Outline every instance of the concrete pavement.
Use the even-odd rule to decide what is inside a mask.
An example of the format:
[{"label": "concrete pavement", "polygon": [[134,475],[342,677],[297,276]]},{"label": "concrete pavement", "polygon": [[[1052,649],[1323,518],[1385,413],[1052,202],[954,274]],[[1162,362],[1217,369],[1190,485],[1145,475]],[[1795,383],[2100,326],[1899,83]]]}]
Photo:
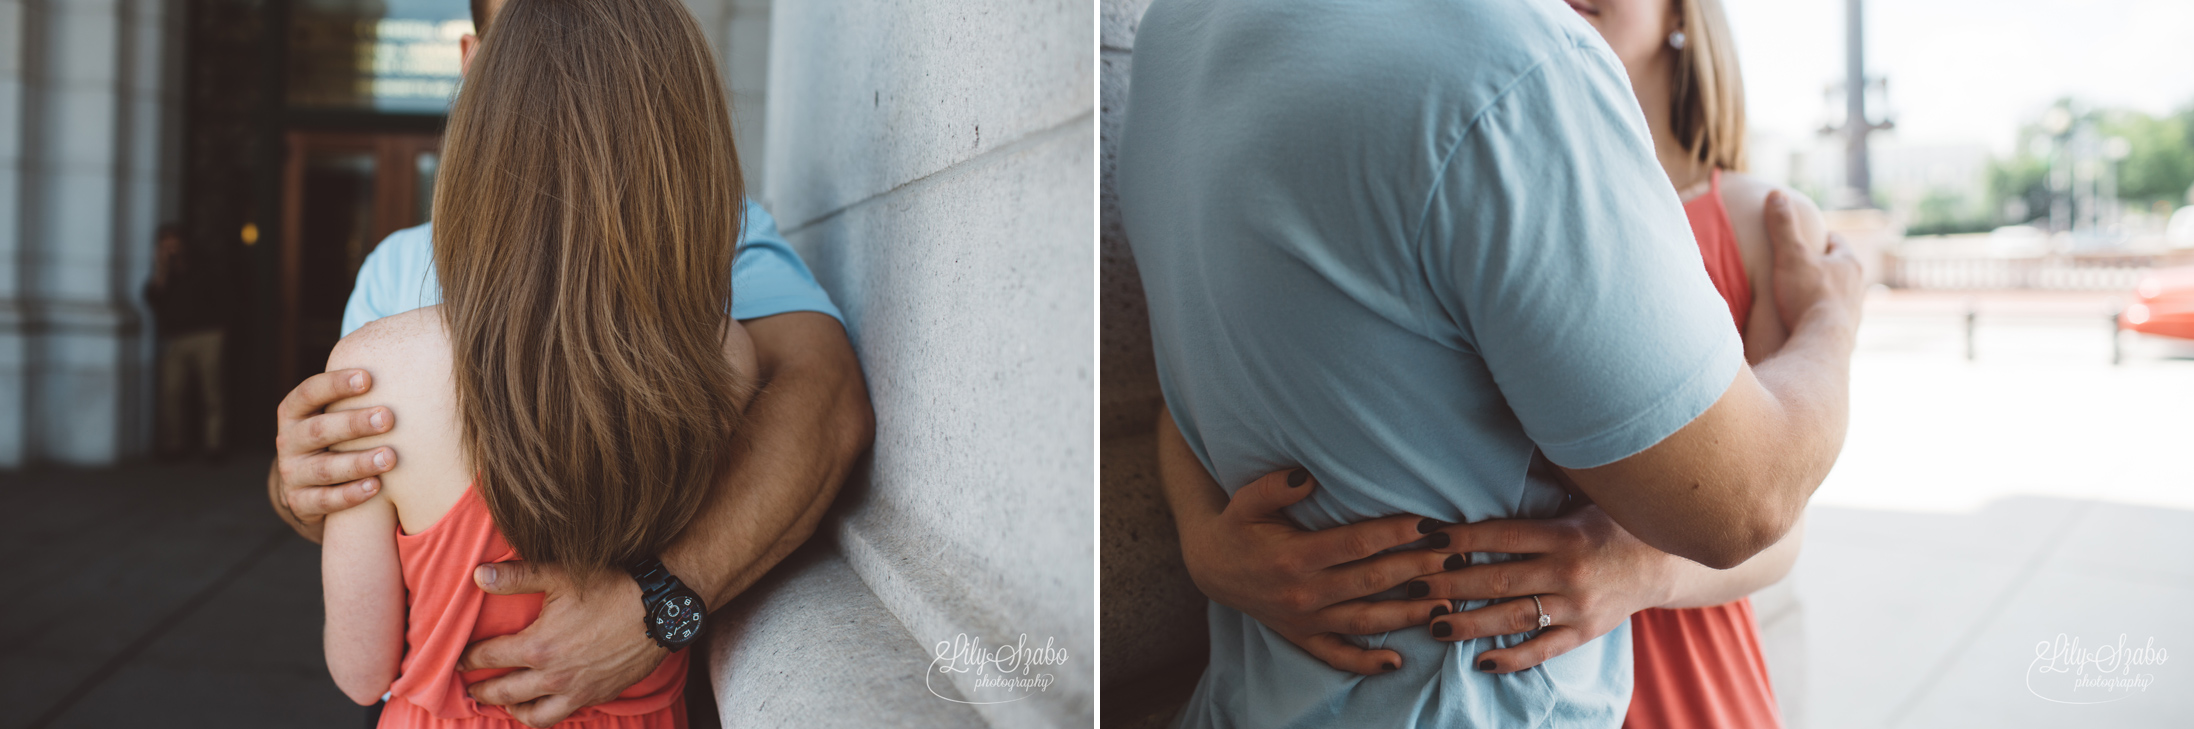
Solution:
[{"label": "concrete pavement", "polygon": [[195,463],[167,466],[145,464],[98,470],[45,469],[0,474],[0,600],[0,728],[124,727],[357,727],[362,716],[329,679],[322,659],[318,547],[292,534],[270,511],[260,486],[271,455],[250,453],[218,467]]},{"label": "concrete pavement", "polygon": [[[1762,612],[1771,659],[1792,727],[2160,727],[2194,725],[2194,358],[2166,342],[2138,342],[2123,365],[2112,365],[2106,315],[2113,297],[2088,294],[1982,294],[1970,297],[1978,311],[1973,360],[1965,358],[1964,319],[1968,294],[1878,293],[1870,302],[1853,371],[1853,418],[1843,458],[1813,500],[1805,552],[1787,583],[1802,610],[1802,629],[1779,633]],[[2126,667],[2122,677],[2146,682],[2133,690],[2076,686],[2078,679],[2116,676],[2091,663],[2084,673],[2044,671],[2074,665],[2036,660],[2037,648],[2061,636],[2089,652],[2119,643],[2185,651],[2176,659]]]}]

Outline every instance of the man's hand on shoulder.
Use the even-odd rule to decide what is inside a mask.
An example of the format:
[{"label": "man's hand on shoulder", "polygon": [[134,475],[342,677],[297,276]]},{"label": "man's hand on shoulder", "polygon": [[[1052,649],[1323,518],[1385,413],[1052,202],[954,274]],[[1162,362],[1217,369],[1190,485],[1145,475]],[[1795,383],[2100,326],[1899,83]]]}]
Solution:
[{"label": "man's hand on shoulder", "polygon": [[276,459],[270,470],[268,483],[270,498],[278,514],[305,538],[319,543],[326,515],[364,502],[381,488],[377,476],[396,466],[396,453],[389,447],[349,453],[330,452],[330,446],[387,432],[394,427],[394,414],[384,407],[326,413],[329,404],[369,392],[372,376],[362,369],[345,369],[317,374],[301,382],[277,407]]},{"label": "man's hand on shoulder", "polygon": [[1764,206],[1764,219],[1774,255],[1773,275],[1776,303],[1788,331],[1795,333],[1812,320],[1839,327],[1847,340],[1859,321],[1864,291],[1861,264],[1849,245],[1839,236],[1829,234],[1825,250],[1816,244],[1820,215],[1808,199],[1777,189],[1767,195]]}]

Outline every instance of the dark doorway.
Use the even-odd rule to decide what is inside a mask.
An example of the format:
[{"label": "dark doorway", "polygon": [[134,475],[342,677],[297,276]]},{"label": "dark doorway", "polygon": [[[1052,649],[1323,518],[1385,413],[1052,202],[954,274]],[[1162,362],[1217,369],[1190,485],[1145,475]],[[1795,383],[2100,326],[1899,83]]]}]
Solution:
[{"label": "dark doorway", "polygon": [[340,336],[341,318],[361,264],[383,238],[398,230],[426,222],[431,214],[433,183],[439,160],[439,135],[414,133],[349,133],[297,131],[287,135],[280,276],[283,318],[279,325],[278,378],[285,388],[323,369],[327,355]]}]

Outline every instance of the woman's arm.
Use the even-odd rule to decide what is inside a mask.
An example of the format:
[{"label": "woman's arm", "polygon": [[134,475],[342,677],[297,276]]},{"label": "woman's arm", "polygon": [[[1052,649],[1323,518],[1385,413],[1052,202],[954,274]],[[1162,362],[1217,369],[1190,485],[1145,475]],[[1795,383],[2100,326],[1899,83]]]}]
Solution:
[{"label": "woman's arm", "polygon": [[1555,518],[1490,520],[1445,528],[1451,544],[1435,551],[1528,554],[1528,559],[1475,565],[1425,578],[1432,586],[1431,595],[1459,600],[1502,599],[1506,601],[1435,619],[1433,633],[1438,640],[1457,641],[1536,630],[1541,609],[1552,621],[1542,633],[1515,646],[1485,652],[1472,661],[1481,671],[1501,673],[1523,670],[1565,653],[1616,628],[1637,611],[1653,607],[1682,608],[1725,604],[1779,581],[1791,568],[1802,540],[1802,528],[1793,528],[1782,541],[1730,570],[1716,570],[1655,549],[1632,536],[1596,506]]},{"label": "woman's arm", "polygon": [[406,595],[396,547],[397,513],[384,492],[355,507],[326,516],[322,566],[326,624],[323,647],[330,672],[340,689],[357,704],[370,706],[380,700],[397,676],[405,643]]},{"label": "woman's arm", "polygon": [[1420,625],[1449,609],[1444,600],[1425,600],[1358,601],[1441,569],[1447,556],[1425,550],[1381,551],[1427,539],[1426,531],[1440,523],[1413,516],[1386,517],[1312,532],[1301,529],[1282,509],[1308,497],[1320,484],[1306,468],[1270,473],[1228,496],[1192,451],[1167,410],[1160,409],[1156,435],[1161,484],[1178,528],[1183,561],[1198,589],[1215,602],[1243,612],[1335,669],[1368,675],[1390,672],[1402,667],[1403,656],[1391,649],[1366,650],[1344,639],[1340,634],[1373,634]]}]

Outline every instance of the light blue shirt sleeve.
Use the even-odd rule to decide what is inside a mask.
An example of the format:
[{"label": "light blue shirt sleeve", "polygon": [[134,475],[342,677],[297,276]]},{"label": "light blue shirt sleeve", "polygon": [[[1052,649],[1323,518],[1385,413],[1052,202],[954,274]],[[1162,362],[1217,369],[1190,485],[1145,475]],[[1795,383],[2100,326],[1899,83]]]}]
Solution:
[{"label": "light blue shirt sleeve", "polygon": [[1551,55],[1478,114],[1450,155],[1427,205],[1420,241],[1430,275],[1447,279],[1434,293],[1465,341],[1456,344],[1478,352],[1530,439],[1556,464],[1575,469],[1605,465],[1642,451],[1683,427],[1718,400],[1743,364],[1741,343],[1724,303],[1708,279],[1682,207],[1652,151],[1648,130],[1616,60],[1604,48],[1582,45]]},{"label": "light blue shirt sleeve", "polygon": [[785,313],[806,311],[826,314],[844,323],[844,318],[807,266],[780,233],[774,218],[750,199],[745,203],[745,225],[741,251],[733,267],[733,318],[743,321]]},{"label": "light blue shirt sleeve", "polygon": [[[739,254],[733,266],[733,317],[743,321],[786,313],[806,311],[827,314],[843,323],[843,316],[789,243],[782,237],[772,216],[749,198],[744,207],[745,226]],[[341,330],[344,337],[372,320],[439,303],[442,297],[433,268],[430,223],[393,232],[364,260],[344,313]]]},{"label": "light blue shirt sleeve", "polygon": [[431,223],[403,229],[390,234],[369,254],[361,266],[342,318],[341,333],[344,337],[373,320],[440,303],[441,297],[433,266],[431,251]]}]

